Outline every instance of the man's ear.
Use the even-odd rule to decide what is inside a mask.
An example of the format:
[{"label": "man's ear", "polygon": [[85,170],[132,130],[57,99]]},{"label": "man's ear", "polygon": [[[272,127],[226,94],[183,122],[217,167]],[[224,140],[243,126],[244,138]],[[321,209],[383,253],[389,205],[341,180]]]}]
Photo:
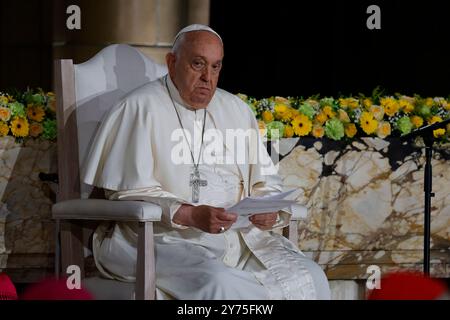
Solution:
[{"label": "man's ear", "polygon": [[166,62],[169,72],[172,73],[172,71],[173,71],[176,59],[176,55],[174,53],[170,52],[166,54]]}]

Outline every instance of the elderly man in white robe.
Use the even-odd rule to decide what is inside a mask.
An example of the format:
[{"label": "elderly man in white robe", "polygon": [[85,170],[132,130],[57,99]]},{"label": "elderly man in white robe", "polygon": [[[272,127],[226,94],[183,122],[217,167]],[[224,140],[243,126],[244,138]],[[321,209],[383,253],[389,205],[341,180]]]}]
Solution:
[{"label": "elderly man in white robe", "polygon": [[[113,107],[101,124],[83,170],[83,182],[105,189],[110,200],[140,200],[158,204],[162,209],[162,221],[154,226],[155,239],[157,299],[330,299],[330,293],[326,276],[320,267],[298,250],[296,246],[274,231],[289,224],[290,212],[284,211],[252,215],[247,226],[235,229],[237,215],[224,209],[247,196],[271,195],[281,192],[280,178],[276,174],[264,172],[264,166],[258,161],[251,161],[257,148],[259,154],[269,157],[258,134],[246,140],[245,148],[234,153],[229,141],[215,139],[216,147],[208,149],[206,133],[214,130],[225,138],[227,130],[259,132],[257,122],[250,108],[236,96],[216,87],[221,69],[224,52],[221,37],[208,26],[192,25],[181,30],[175,39],[172,51],[166,55],[169,74],[134,90]],[[131,282],[135,281],[137,226],[130,223],[118,223],[112,225],[100,225],[93,238],[94,257],[97,266],[105,277]],[[236,161],[235,153],[245,153],[245,162]]]}]

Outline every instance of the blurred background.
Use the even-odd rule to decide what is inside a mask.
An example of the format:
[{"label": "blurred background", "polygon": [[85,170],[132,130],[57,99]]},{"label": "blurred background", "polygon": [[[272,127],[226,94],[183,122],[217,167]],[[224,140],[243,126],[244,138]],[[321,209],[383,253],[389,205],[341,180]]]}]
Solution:
[{"label": "blurred background", "polygon": [[[162,63],[174,36],[181,27],[191,23],[209,24],[223,36],[226,48],[226,55],[220,86],[234,93],[242,92],[259,97],[275,95],[307,96],[318,93],[325,95],[369,93],[378,85],[393,93],[432,95],[447,95],[449,91],[450,60],[448,60],[450,31],[448,20],[449,6],[447,1],[426,1],[414,2],[403,0],[377,1],[287,1],[184,0],[0,0],[0,88],[15,87],[19,88],[40,87],[49,91],[52,86],[52,60],[58,58],[73,58],[76,64],[85,61],[105,46],[112,43],[127,43],[137,47],[145,53]],[[381,30],[370,30],[366,27],[367,7],[376,3],[381,9]],[[81,9],[81,30],[66,29],[67,6],[77,4]]]}]

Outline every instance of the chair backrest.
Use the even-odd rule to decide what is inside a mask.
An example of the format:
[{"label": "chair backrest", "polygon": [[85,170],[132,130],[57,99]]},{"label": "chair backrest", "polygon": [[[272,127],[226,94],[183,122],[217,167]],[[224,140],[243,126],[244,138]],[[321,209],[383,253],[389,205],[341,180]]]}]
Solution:
[{"label": "chair backrest", "polygon": [[58,163],[59,185],[58,201],[88,197],[92,189],[91,187],[80,183],[79,173],[89,150],[92,141],[102,119],[110,108],[116,104],[122,97],[134,89],[167,73],[166,66],[158,64],[133,47],[122,44],[115,44],[105,48],[88,61],[81,64],[74,65],[72,60],[63,59],[55,61],[55,91],[57,99],[58,145]]}]

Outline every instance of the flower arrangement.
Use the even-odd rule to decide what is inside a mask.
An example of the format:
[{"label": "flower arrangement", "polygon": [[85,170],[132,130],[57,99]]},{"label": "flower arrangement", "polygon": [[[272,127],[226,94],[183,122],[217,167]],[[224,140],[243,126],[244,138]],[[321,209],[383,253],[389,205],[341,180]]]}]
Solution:
[{"label": "flower arrangement", "polygon": [[[384,95],[380,89],[376,87],[371,96],[362,95],[346,97],[342,96],[338,98],[313,96],[307,98],[279,97],[264,98],[259,100],[242,94],[237,95],[248,104],[255,114],[258,121],[261,134],[269,139],[311,136],[317,138],[326,137],[335,140],[350,140],[354,138],[366,136],[384,139],[388,137],[396,137],[410,133],[414,129],[450,118],[450,98],[434,97],[408,96],[397,94],[390,96]],[[450,141],[450,125],[446,128],[435,130],[434,135],[442,144]]]},{"label": "flower arrangement", "polygon": [[46,93],[41,89],[34,90],[28,89],[24,93],[16,90],[10,93],[4,93],[0,92],[0,137],[9,136],[14,136],[17,142],[21,142],[27,138],[42,138],[48,140],[56,140],[56,103],[54,94],[51,92]]}]

